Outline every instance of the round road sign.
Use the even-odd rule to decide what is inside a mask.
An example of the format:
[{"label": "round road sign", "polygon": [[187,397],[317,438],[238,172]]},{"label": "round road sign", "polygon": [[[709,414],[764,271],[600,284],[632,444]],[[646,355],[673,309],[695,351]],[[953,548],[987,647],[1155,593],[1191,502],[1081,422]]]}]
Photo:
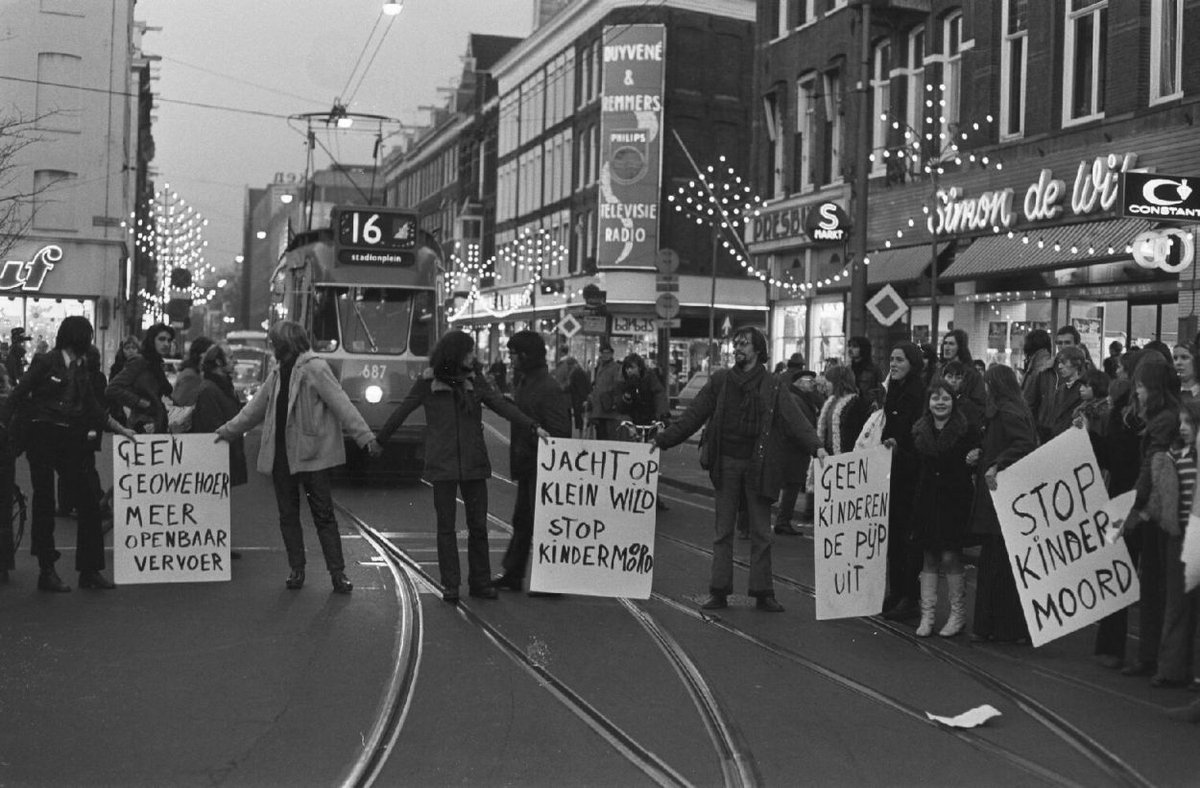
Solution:
[{"label": "round road sign", "polygon": [[655,310],[659,318],[666,319],[672,319],[678,315],[680,307],[680,303],[677,297],[671,292],[664,292],[659,294],[655,304]]},{"label": "round road sign", "polygon": [[679,265],[679,256],[674,250],[667,248],[658,250],[655,263],[658,273],[667,275],[675,273],[678,269]]}]

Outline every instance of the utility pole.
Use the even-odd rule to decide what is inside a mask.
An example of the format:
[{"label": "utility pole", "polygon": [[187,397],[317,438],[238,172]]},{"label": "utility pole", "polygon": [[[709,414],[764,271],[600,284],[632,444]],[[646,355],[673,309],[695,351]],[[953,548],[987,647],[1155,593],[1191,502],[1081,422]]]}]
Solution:
[{"label": "utility pole", "polygon": [[858,96],[858,119],[854,187],[854,214],[851,250],[853,257],[850,271],[851,283],[850,294],[849,335],[862,336],[866,334],[866,309],[867,271],[863,262],[866,256],[868,239],[868,190],[870,169],[869,158],[872,137],[870,80],[871,68],[871,42],[870,38],[871,10],[870,0],[858,0],[860,28],[860,70],[857,84]]}]

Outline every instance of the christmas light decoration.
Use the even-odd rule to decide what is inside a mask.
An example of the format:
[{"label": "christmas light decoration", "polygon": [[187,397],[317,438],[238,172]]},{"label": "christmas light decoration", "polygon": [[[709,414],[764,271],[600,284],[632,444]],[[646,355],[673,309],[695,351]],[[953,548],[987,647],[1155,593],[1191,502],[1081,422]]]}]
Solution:
[{"label": "christmas light decoration", "polygon": [[[165,306],[172,297],[190,299],[194,306],[203,306],[215,296],[217,290],[205,284],[216,269],[205,261],[204,251],[209,242],[202,237],[208,221],[166,184],[155,193],[147,208],[145,219],[138,219],[134,212],[126,229],[137,249],[153,262],[155,275],[153,292],[142,288],[138,294],[143,312],[144,326],[165,320]],[[171,287],[171,272],[181,268],[191,273],[191,283],[183,289]]]}]

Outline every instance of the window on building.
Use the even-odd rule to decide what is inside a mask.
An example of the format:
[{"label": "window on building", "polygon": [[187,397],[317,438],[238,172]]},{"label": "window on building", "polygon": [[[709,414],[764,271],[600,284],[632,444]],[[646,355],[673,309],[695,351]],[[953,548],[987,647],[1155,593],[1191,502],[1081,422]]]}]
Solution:
[{"label": "window on building", "polygon": [[36,115],[38,128],[58,131],[79,132],[81,127],[81,77],[82,59],[75,55],[53,52],[38,53],[37,72]]},{"label": "window on building", "polygon": [[1151,9],[1151,84],[1150,99],[1152,103],[1179,98],[1182,94],[1181,82],[1182,72],[1182,30],[1183,0],[1154,0]]},{"label": "window on building", "polygon": [[819,0],[795,0],[796,18],[794,21],[795,27],[800,27],[814,21],[816,16],[816,4]]},{"label": "window on building", "polygon": [[842,112],[842,77],[839,72],[833,71],[823,74],[823,102],[825,113],[822,152],[819,174],[819,185],[824,185],[842,182],[842,159],[844,126]]},{"label": "window on building", "polygon": [[800,78],[798,82],[797,96],[796,133],[794,149],[794,165],[797,171],[794,182],[799,191],[810,191],[815,183],[813,168],[813,148],[817,135],[818,128],[817,121],[817,83],[816,76],[811,74]]},{"label": "window on building", "polygon": [[33,229],[58,230],[77,230],[75,210],[76,201],[72,190],[77,179],[77,173],[58,170],[46,170],[34,171],[33,220]]},{"label": "window on building", "polygon": [[954,141],[955,130],[959,125],[961,113],[962,79],[962,12],[956,12],[947,16],[943,22],[943,71],[941,104],[936,107],[939,126],[938,150],[946,153]]},{"label": "window on building", "polygon": [[892,122],[891,111],[891,54],[892,50],[890,41],[884,40],[875,45],[873,55],[873,66],[871,83],[873,123],[872,130],[873,174],[884,174],[887,162],[884,155],[888,148],[888,133]]},{"label": "window on building", "polygon": [[821,0],[826,14],[832,13],[837,10],[846,7],[848,3],[848,0]]},{"label": "window on building", "polygon": [[1096,119],[1103,115],[1104,107],[1108,4],[1107,0],[1069,0],[1066,11],[1064,54],[1064,125]]},{"label": "window on building", "polygon": [[909,160],[908,171],[913,173],[919,169],[919,155],[913,149],[911,143],[921,141],[926,126],[925,119],[929,113],[925,104],[927,92],[925,82],[926,28],[922,26],[913,29],[908,36],[906,51],[905,109],[902,126],[906,144],[904,148],[907,156],[918,155],[918,161]]},{"label": "window on building", "polygon": [[770,169],[771,195],[776,196],[781,196],[785,194],[785,188],[783,168],[783,148],[781,136],[783,128],[779,99],[776,93],[766,95],[763,101],[765,127],[768,141],[767,152],[767,164]]},{"label": "window on building", "polygon": [[1001,137],[1018,137],[1023,135],[1025,102],[1027,83],[1028,40],[1029,36],[1028,20],[1029,0],[1004,0],[1002,11],[1003,44],[1001,53],[1000,130]]},{"label": "window on building", "polygon": [[785,37],[788,33],[789,28],[788,21],[788,12],[789,0],[775,0],[774,17],[774,24],[772,28],[775,37]]}]

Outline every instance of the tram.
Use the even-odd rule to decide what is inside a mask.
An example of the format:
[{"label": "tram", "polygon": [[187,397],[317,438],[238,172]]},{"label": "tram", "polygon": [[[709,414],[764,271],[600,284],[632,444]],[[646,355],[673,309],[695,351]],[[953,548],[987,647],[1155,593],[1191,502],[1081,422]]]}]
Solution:
[{"label": "tram", "polygon": [[[442,251],[431,235],[420,229],[414,212],[376,206],[337,206],[332,209],[330,226],[296,234],[288,244],[272,279],[277,316],[299,322],[309,332],[314,352],[327,361],[348,396],[373,430],[379,430],[429,364],[429,354],[443,328],[436,286]],[[373,462],[347,438],[347,464],[352,472],[376,471],[418,477],[423,469],[424,414],[420,409],[390,440],[381,459]]]}]

